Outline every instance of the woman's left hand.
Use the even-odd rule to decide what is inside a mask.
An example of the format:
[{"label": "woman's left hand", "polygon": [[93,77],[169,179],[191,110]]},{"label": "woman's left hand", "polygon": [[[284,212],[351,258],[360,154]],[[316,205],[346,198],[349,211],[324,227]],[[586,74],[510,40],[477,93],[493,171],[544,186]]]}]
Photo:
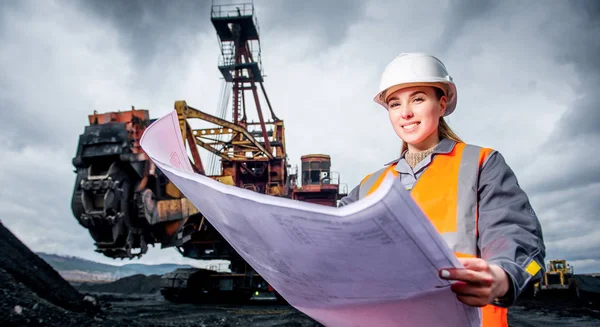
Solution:
[{"label": "woman's left hand", "polygon": [[451,286],[452,291],[457,294],[457,298],[462,302],[468,305],[480,307],[484,306],[492,302],[495,298],[504,296],[509,289],[509,279],[506,273],[500,266],[494,265],[489,265],[485,260],[478,258],[458,258],[465,268],[454,268],[444,269],[440,271],[440,277],[447,280],[455,281]]}]

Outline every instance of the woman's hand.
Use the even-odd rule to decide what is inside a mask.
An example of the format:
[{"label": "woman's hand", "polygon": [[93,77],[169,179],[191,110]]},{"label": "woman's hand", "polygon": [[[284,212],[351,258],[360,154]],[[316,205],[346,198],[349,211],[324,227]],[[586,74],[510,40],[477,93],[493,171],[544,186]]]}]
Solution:
[{"label": "woman's hand", "polygon": [[440,271],[440,277],[447,280],[455,281],[451,286],[452,291],[457,294],[457,298],[462,302],[468,305],[480,307],[484,306],[492,302],[495,298],[504,296],[509,289],[509,279],[505,271],[500,267],[496,265],[489,265],[485,260],[478,258],[458,258],[465,268],[455,268],[445,269]]}]

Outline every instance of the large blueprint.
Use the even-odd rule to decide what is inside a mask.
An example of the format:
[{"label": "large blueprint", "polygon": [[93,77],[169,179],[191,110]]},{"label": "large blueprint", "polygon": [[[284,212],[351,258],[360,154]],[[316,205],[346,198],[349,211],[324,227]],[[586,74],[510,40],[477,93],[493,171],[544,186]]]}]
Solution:
[{"label": "large blueprint", "polygon": [[416,205],[408,193],[396,179],[389,178],[384,181],[381,188],[371,196],[355,203],[339,208],[329,207],[270,196],[223,184],[193,172],[181,137],[177,113],[173,111],[152,124],[143,135],[140,145],[155,163],[249,264],[259,273],[293,306],[326,326],[480,326],[480,310],[460,303],[450,289],[449,282],[438,277],[438,269],[462,266],[441,237]]}]

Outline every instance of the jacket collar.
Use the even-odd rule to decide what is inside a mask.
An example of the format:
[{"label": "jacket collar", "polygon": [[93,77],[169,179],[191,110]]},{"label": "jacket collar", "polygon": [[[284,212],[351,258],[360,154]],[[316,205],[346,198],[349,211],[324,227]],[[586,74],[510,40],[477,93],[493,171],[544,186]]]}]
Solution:
[{"label": "jacket collar", "polygon": [[[453,149],[457,142],[453,140],[446,138],[444,138],[438,143],[434,149],[432,154],[446,154],[450,153]],[[403,151],[399,158],[385,164],[384,166],[387,166],[398,163],[401,159],[403,159],[407,151],[406,149],[405,151]]]}]

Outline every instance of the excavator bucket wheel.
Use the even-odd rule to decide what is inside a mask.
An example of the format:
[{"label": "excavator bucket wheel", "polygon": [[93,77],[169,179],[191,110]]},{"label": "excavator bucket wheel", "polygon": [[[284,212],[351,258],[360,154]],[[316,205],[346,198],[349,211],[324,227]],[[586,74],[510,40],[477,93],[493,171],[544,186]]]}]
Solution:
[{"label": "excavator bucket wheel", "polygon": [[[114,187],[108,191],[106,197],[107,201],[106,205],[111,207],[115,214],[117,214],[122,221],[122,230],[119,234],[125,238],[123,246],[125,251],[124,256],[130,258],[138,257],[147,252],[147,243],[144,239],[142,226],[146,223],[144,216],[139,217],[138,206],[134,194],[134,186],[138,184],[137,180],[132,179],[125,169],[119,165],[114,164],[109,171],[109,178],[116,182]],[[137,254],[132,253],[132,248],[140,248],[141,252]]]},{"label": "excavator bucket wheel", "polygon": [[80,183],[84,179],[88,172],[85,170],[78,169],[74,186],[74,189],[71,202],[71,208],[72,212],[76,218],[80,223],[86,227],[84,223],[82,223],[81,218],[85,211],[83,207],[82,198],[82,191]]}]

